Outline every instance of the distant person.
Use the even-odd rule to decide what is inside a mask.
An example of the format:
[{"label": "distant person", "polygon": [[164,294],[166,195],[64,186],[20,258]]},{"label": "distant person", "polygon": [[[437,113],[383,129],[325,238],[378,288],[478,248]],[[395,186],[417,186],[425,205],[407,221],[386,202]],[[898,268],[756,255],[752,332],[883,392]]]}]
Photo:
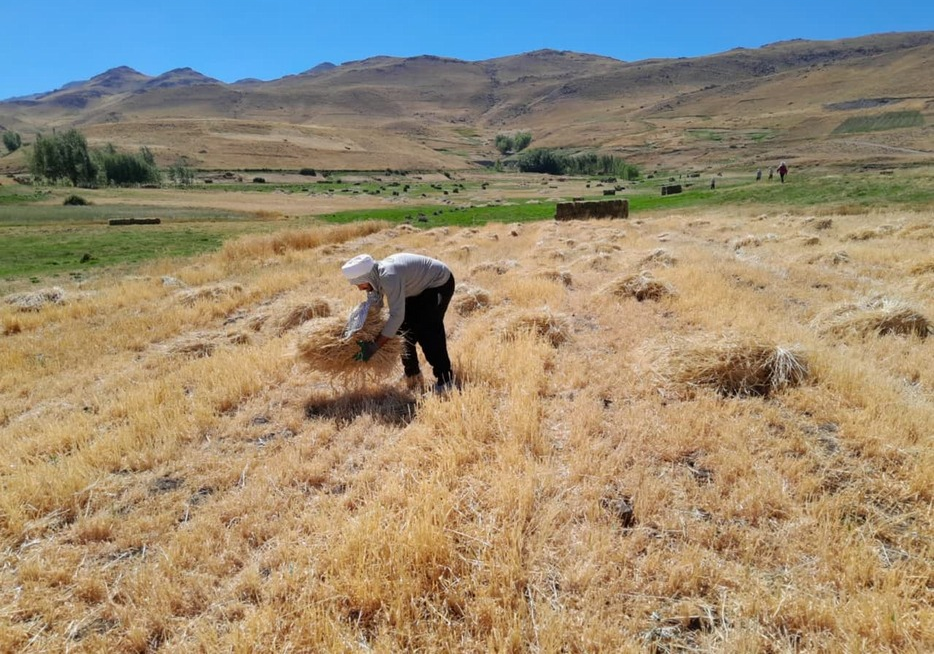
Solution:
[{"label": "distant person", "polygon": [[780,176],[781,181],[783,184],[786,175],[788,171],[788,167],[783,160],[778,168],[778,172]]},{"label": "distant person", "polygon": [[710,189],[713,190],[715,189],[716,183],[716,178],[712,176],[710,184]]},{"label": "distant person", "polygon": [[367,254],[357,255],[342,266],[342,273],[350,282],[382,304],[384,296],[388,304],[389,316],[384,327],[374,341],[360,342],[359,361],[366,361],[391,338],[399,335],[403,336],[402,360],[406,384],[410,388],[420,387],[422,378],[415,345],[420,347],[436,378],[435,390],[440,393],[449,390],[453,383],[451,364],[447,348],[443,320],[455,288],[455,279],[450,269],[440,261],[418,254],[398,253],[377,262]]},{"label": "distant person", "polygon": [[774,173],[774,171],[772,167],[770,167],[768,173],[768,180],[771,181],[772,181]]},{"label": "distant person", "polygon": [[756,180],[757,182],[761,180],[762,175],[762,171],[760,167],[756,172]]}]

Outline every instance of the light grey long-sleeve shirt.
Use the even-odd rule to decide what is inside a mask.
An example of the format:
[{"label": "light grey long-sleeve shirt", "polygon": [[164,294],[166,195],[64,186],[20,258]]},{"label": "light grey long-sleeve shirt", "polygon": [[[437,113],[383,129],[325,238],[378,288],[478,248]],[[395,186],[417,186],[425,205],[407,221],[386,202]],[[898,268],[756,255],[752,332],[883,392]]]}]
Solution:
[{"label": "light grey long-sleeve shirt", "polygon": [[373,288],[372,294],[376,294],[380,303],[384,296],[388,305],[389,317],[380,334],[386,337],[394,337],[405,319],[405,299],[418,295],[427,289],[441,286],[448,282],[452,274],[449,268],[442,262],[426,256],[408,253],[398,253],[381,260],[365,278]]}]

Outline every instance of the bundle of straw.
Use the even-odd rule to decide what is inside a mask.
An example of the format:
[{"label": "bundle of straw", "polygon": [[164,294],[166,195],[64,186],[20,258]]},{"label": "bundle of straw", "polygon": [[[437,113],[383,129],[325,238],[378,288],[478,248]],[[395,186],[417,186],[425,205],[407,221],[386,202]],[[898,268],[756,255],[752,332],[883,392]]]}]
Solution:
[{"label": "bundle of straw", "polygon": [[179,291],[176,296],[183,305],[189,306],[193,305],[202,300],[211,301],[217,300],[223,297],[237,293],[242,292],[243,288],[240,284],[220,283],[221,284],[211,285]]},{"label": "bundle of straw", "polygon": [[636,275],[632,275],[615,281],[603,289],[603,293],[620,298],[634,298],[640,302],[647,300],[659,300],[664,297],[673,294],[673,288],[669,284],[656,280],[649,271],[643,271]]},{"label": "bundle of straw", "polygon": [[402,347],[402,337],[398,335],[387,342],[366,362],[358,361],[353,358],[361,351],[357,341],[374,341],[385,324],[382,307],[370,307],[364,326],[345,340],[343,334],[346,323],[345,319],[338,317],[315,321],[300,329],[295,349],[295,356],[309,366],[330,376],[335,380],[346,385],[360,384],[365,381],[386,376],[392,372],[399,363]]},{"label": "bundle of straw", "polygon": [[293,304],[287,306],[277,320],[276,331],[279,336],[286,332],[299,326],[312,319],[317,318],[329,317],[331,314],[331,307],[327,301],[318,299],[309,303]]},{"label": "bundle of straw", "polygon": [[656,249],[646,256],[640,261],[640,265],[658,265],[668,267],[675,265],[677,263],[677,259],[668,251],[664,249]]},{"label": "bundle of straw", "polygon": [[16,307],[21,311],[38,311],[45,306],[50,305],[59,305],[64,304],[65,298],[65,291],[58,287],[50,287],[52,288],[42,289],[37,291],[14,294],[6,297],[5,302]]},{"label": "bundle of straw", "polygon": [[553,346],[557,347],[569,340],[571,331],[569,321],[565,316],[553,314],[547,309],[536,311],[530,311],[512,316],[505,321],[498,330],[499,336],[505,340],[511,340],[527,333],[542,338]]},{"label": "bundle of straw", "polygon": [[822,333],[840,337],[852,336],[863,337],[871,335],[880,336],[892,334],[909,336],[914,335],[923,339],[934,334],[934,325],[927,318],[900,301],[888,298],[874,297],[859,303],[843,305],[835,309],[826,317],[818,319]]},{"label": "bundle of straw", "polygon": [[461,287],[452,302],[453,307],[458,314],[462,316],[466,316],[483,309],[491,307],[491,297],[487,291],[478,287]]},{"label": "bundle of straw", "polygon": [[809,377],[809,367],[804,355],[795,348],[788,348],[771,344],[746,341],[742,342],[727,338],[719,342],[691,343],[671,347],[667,353],[667,372],[663,375],[675,383],[696,387],[708,387],[725,396],[767,396],[784,388],[799,385]]}]

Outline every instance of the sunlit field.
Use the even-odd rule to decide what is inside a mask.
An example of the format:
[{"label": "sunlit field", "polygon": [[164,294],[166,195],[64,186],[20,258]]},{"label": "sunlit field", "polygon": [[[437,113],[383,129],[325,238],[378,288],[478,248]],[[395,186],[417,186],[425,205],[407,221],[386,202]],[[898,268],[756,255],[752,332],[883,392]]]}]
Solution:
[{"label": "sunlit field", "polygon": [[[633,211],[628,220],[535,221],[418,228],[404,222],[359,221],[243,235],[197,257],[156,259],[133,268],[19,286],[0,301],[0,648],[10,652],[451,652],[921,652],[934,650],[934,455],[934,213],[914,205],[871,210],[846,202],[822,208],[737,204]],[[459,284],[445,323],[460,388],[442,396],[406,390],[400,365],[383,379],[348,387],[295,355],[303,334],[319,321],[345,316],[363,297],[340,276],[340,263],[363,251],[378,258],[400,250],[427,254],[448,262]]]}]

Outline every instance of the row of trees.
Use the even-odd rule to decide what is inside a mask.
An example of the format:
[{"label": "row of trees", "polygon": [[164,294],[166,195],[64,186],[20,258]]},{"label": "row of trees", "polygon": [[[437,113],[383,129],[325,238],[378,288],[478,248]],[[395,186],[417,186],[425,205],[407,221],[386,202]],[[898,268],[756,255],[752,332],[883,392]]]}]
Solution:
[{"label": "row of trees", "polygon": [[[50,136],[38,135],[30,158],[30,167],[34,177],[53,183],[67,181],[76,187],[107,185],[125,186],[139,184],[161,184],[162,174],[150,150],[144,146],[135,154],[117,151],[112,144],[99,149],[89,149],[85,137],[77,130],[71,129],[62,133],[54,133]],[[556,149],[539,148],[521,152],[514,164],[522,172],[532,172],[559,175],[606,175],[629,180],[637,179],[640,173],[637,167],[616,156],[591,153],[569,154]],[[194,172],[183,159],[166,170],[170,180],[177,185],[190,185],[194,180]],[[508,143],[510,149],[524,150],[531,141],[531,135],[525,131],[509,136],[497,135],[497,148],[501,138]],[[7,136],[13,132],[4,132],[4,142]]]},{"label": "row of trees", "polygon": [[[90,187],[104,185],[126,186],[141,184],[159,184],[162,180],[162,174],[150,149],[144,146],[136,153],[119,152],[111,143],[100,149],[90,149],[85,138],[78,130],[72,129],[61,133],[54,133],[50,136],[37,135],[29,161],[30,170],[34,177],[55,184],[66,180],[76,187]],[[167,170],[169,178],[177,185],[190,185],[194,180],[194,172],[183,159]]]},{"label": "row of trees", "polygon": [[527,148],[532,140],[532,135],[528,132],[519,132],[512,134],[499,134],[495,137],[494,144],[497,150],[504,155],[511,153],[517,153]]},{"label": "row of trees", "polygon": [[639,178],[640,172],[637,166],[627,163],[624,159],[611,155],[599,155],[595,153],[568,154],[555,149],[537,148],[523,153],[516,162],[516,167],[522,172],[530,172],[560,175],[606,175],[628,180],[633,180]]}]

